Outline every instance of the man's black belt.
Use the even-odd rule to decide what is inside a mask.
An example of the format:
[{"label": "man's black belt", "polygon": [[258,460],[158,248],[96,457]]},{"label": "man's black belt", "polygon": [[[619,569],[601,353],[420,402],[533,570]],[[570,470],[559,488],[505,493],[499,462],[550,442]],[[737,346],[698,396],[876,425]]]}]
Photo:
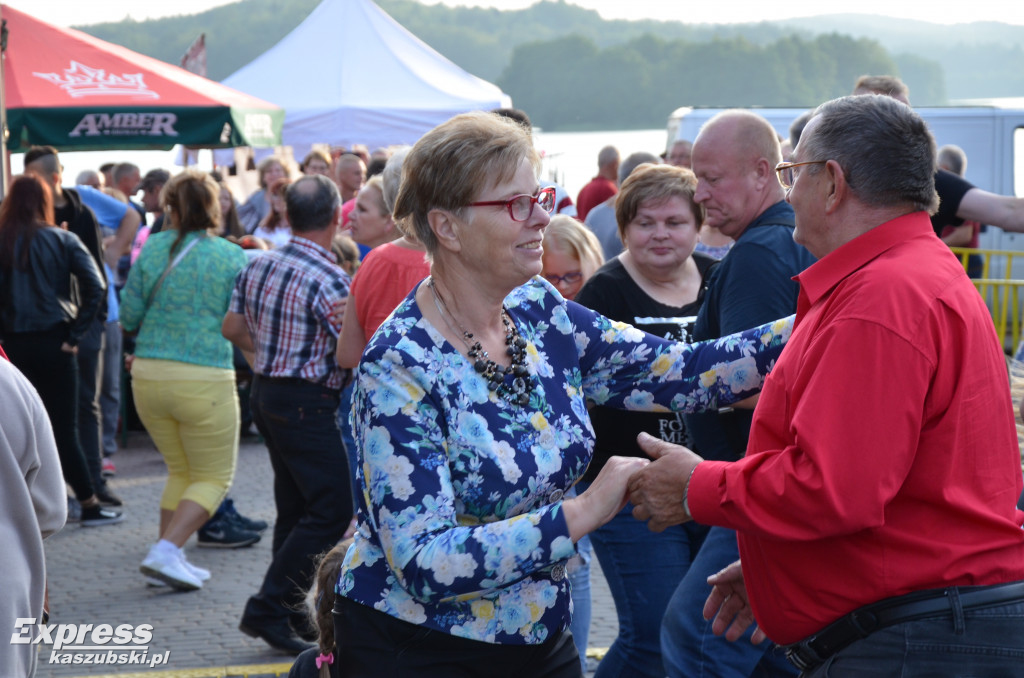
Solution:
[{"label": "man's black belt", "polygon": [[804,640],[784,648],[788,659],[800,671],[809,671],[824,663],[828,658],[858,640],[865,638],[875,631],[901,623],[946,614],[953,616],[953,597],[959,598],[962,609],[968,610],[1024,600],[1024,581],[987,586],[971,586],[924,590],[888,599],[857,609]]}]

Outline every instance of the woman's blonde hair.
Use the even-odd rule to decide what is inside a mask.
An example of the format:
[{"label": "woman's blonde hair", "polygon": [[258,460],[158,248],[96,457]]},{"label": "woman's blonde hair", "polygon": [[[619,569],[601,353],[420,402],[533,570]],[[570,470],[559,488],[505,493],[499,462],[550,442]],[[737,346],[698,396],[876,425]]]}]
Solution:
[{"label": "woman's blonde hair", "polygon": [[360,264],[359,251],[357,244],[349,236],[338,234],[332,239],[331,249],[337,259],[338,265],[351,276],[355,274]]},{"label": "woman's blonde hair", "polygon": [[188,233],[199,231],[217,232],[221,223],[221,213],[219,203],[220,186],[206,173],[197,169],[187,169],[172,177],[164,186],[160,195],[160,203],[164,207],[165,217],[179,233],[171,248],[173,253]]},{"label": "woman's blonde hair", "polygon": [[376,205],[381,215],[390,217],[390,213],[385,202],[383,192],[384,188],[382,176],[376,175],[367,180],[360,190],[360,192],[369,188],[375,189],[376,193]]},{"label": "woman's blonde hair", "polygon": [[456,116],[431,130],[415,144],[403,162],[401,183],[394,207],[394,220],[414,232],[431,256],[436,253],[438,242],[428,222],[429,211],[436,209],[448,210],[462,219],[464,208],[489,187],[510,180],[516,173],[523,159],[528,160],[538,172],[541,162],[528,132],[516,122],[489,112],[472,112]]},{"label": "woman's blonde hair", "polygon": [[658,204],[672,197],[682,198],[688,202],[694,216],[698,231],[704,220],[704,208],[694,200],[697,181],[693,172],[689,169],[666,165],[643,164],[639,166],[623,181],[615,202],[615,210],[619,236],[625,242],[625,229],[634,218],[642,205]]},{"label": "woman's blonde hair", "polygon": [[560,214],[552,217],[545,231],[543,243],[544,248],[556,248],[569,253],[578,261],[583,277],[584,284],[604,263],[603,250],[599,241],[594,233],[575,218]]}]

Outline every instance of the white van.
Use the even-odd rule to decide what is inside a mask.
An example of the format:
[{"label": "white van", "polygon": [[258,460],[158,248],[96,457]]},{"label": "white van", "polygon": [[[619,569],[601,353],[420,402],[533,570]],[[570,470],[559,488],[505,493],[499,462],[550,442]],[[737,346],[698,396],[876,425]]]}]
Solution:
[{"label": "white van", "polygon": [[[973,105],[951,107],[927,107],[915,109],[928,123],[939,147],[948,144],[960,146],[966,153],[968,160],[965,178],[977,187],[998,194],[1024,197],[1024,98],[965,102]],[[725,109],[684,107],[672,112],[668,122],[668,148],[677,139],[693,140],[701,127],[711,116]],[[1006,233],[1000,229],[990,227],[981,235],[980,247],[984,249],[1015,250],[1024,251],[1024,234]],[[807,109],[787,108],[751,108],[767,119],[784,138],[788,138],[790,123]]]}]

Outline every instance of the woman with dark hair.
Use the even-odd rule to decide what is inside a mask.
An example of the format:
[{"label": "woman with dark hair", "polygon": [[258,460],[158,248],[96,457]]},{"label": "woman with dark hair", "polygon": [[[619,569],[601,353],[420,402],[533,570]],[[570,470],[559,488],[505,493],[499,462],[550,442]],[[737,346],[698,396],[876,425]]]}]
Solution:
[{"label": "woman with dark hair", "polygon": [[159,539],[150,549],[140,568],[144,574],[180,590],[199,589],[211,573],[188,562],[183,551],[184,542],[208,520],[223,500],[234,476],[240,421],[231,343],[221,335],[220,327],[227,308],[236,275],[247,263],[241,248],[219,237],[210,237],[220,225],[219,187],[208,175],[197,170],[186,170],[166,183],[161,196],[170,228],[150,237],[130,273],[122,294],[121,321],[127,331],[138,331],[135,355],[131,368],[135,406],[142,421],[168,466],[168,478],[160,503]]},{"label": "woman with dark hair", "polygon": [[232,192],[226,184],[218,182],[219,188],[218,196],[221,215],[221,223],[216,235],[232,239],[236,242],[245,235],[245,231],[239,219],[237,206]]},{"label": "woman with dark hair", "polygon": [[52,195],[49,186],[33,174],[15,177],[0,208],[0,338],[11,361],[35,385],[51,420],[64,475],[82,506],[82,526],[96,526],[120,522],[123,518],[120,512],[100,507],[79,440],[77,428],[78,369],[76,360],[77,344],[96,315],[106,290],[106,283],[95,262],[77,236],[53,225],[54,215]]}]

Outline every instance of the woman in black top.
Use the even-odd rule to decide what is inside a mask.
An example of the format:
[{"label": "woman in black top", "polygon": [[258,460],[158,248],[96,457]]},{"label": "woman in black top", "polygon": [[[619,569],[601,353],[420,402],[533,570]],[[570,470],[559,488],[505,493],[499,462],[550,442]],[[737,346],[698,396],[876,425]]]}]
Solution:
[{"label": "woman in black top", "polygon": [[[577,294],[575,301],[612,319],[629,323],[654,335],[688,342],[715,259],[694,252],[703,219],[703,209],[693,201],[697,181],[690,170],[664,165],[644,165],[636,169],[622,185],[615,207],[619,233],[626,249],[599,269]],[[616,518],[591,534],[591,540],[614,599],[619,620],[619,635],[600,665],[595,676],[665,676],[660,653],[660,623],[667,603],[704,538],[707,529],[690,522],[655,535],[630,515],[632,507],[627,505]],[[597,439],[593,459],[578,489],[582,491],[612,455],[647,457],[635,441],[641,431],[681,445],[685,443],[682,415],[671,412],[643,412],[594,407],[590,412]]]},{"label": "woman in black top", "polygon": [[75,357],[78,342],[97,313],[106,290],[106,283],[92,257],[76,235],[52,225],[54,213],[50,187],[33,174],[15,178],[0,208],[0,337],[11,362],[22,371],[39,392],[51,421],[65,478],[82,504],[82,526],[93,526],[121,522],[122,514],[99,505],[78,437],[77,426],[78,367]]}]

